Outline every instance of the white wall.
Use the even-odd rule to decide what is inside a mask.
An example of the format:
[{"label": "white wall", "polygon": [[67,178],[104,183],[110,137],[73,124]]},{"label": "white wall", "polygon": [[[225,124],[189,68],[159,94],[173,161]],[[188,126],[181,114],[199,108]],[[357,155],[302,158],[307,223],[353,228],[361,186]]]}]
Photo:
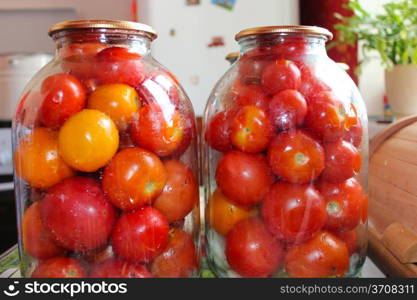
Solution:
[{"label": "white wall", "polygon": [[[361,92],[365,101],[367,105],[368,110],[368,114],[372,116],[379,116],[383,114],[383,97],[385,93],[384,68],[381,65],[381,63],[377,53],[373,54],[376,58],[364,64],[362,69],[362,73],[359,79],[359,84]],[[376,13],[380,12],[383,4],[389,2],[389,0],[360,0],[361,3],[367,11],[369,11],[372,13]],[[362,54],[360,52],[360,58],[362,58]]]},{"label": "white wall", "polygon": [[130,20],[130,0],[0,0],[0,33],[0,40],[3,41],[0,45],[0,53],[11,52],[53,52],[54,46],[53,42],[47,35],[47,29],[56,22],[68,19],[119,19]]},{"label": "white wall", "polygon": [[[227,53],[237,51],[238,47],[233,37],[238,31],[249,27],[269,25],[298,24],[298,0],[238,0],[232,12],[211,4],[211,0],[201,0],[201,4],[197,6],[185,6],[186,0],[138,0],[140,20],[154,27],[159,32],[159,38],[154,42],[153,53],[154,57],[173,72],[179,79],[185,88],[192,101],[197,114],[202,114],[211,89],[230,66],[224,59]],[[212,36],[224,36],[226,43],[225,47],[213,48],[206,48]],[[176,37],[170,36],[170,29],[176,29]],[[199,84],[193,83],[195,78],[199,78]]]}]

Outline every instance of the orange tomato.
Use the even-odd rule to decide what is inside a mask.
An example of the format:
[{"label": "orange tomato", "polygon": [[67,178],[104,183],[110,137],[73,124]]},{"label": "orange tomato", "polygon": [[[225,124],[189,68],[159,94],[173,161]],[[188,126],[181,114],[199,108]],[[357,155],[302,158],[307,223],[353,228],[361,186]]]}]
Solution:
[{"label": "orange tomato", "polygon": [[160,195],[164,188],[167,178],[167,172],[161,160],[153,153],[140,148],[131,147],[118,152],[114,157],[109,165],[105,169],[103,176],[103,188],[113,205],[123,210],[132,210],[152,203],[153,200]]},{"label": "orange tomato", "polygon": [[212,195],[209,200],[207,210],[208,221],[211,227],[215,229],[219,233],[223,235],[227,235],[227,234],[235,224],[244,219],[246,219],[256,215],[256,210],[254,209],[250,210],[246,208],[239,206],[226,197],[218,188]]},{"label": "orange tomato", "polygon": [[23,241],[23,246],[26,252],[33,257],[40,259],[44,259],[52,257],[57,256],[65,251],[56,245],[53,241],[51,237],[46,230],[45,230],[41,219],[40,202],[35,202],[28,208],[26,210],[24,214],[22,223]]},{"label": "orange tomato", "polygon": [[100,86],[89,96],[88,103],[88,108],[98,110],[103,112],[110,116],[120,130],[125,130],[128,126],[133,116],[138,110],[140,106],[138,94],[135,89],[125,84],[109,84]]},{"label": "orange tomato", "polygon": [[59,134],[59,150],[62,157],[69,165],[78,170],[85,172],[93,172],[106,165],[111,159],[117,151],[119,144],[119,136],[117,128],[113,121],[105,114],[97,110],[88,109],[84,109],[67,120],[61,128]]},{"label": "orange tomato", "polygon": [[36,128],[27,136],[21,141],[15,154],[15,166],[16,174],[25,180],[33,186],[39,188],[48,188],[54,185],[64,179],[73,176],[74,172],[60,157],[58,151],[58,140],[56,132],[45,128]]}]

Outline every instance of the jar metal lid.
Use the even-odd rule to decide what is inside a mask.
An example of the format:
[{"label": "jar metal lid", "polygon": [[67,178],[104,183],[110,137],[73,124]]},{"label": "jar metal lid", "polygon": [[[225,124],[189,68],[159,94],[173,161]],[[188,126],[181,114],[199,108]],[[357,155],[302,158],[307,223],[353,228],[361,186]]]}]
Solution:
[{"label": "jar metal lid", "polygon": [[238,40],[244,37],[255,35],[278,34],[296,34],[317,35],[322,36],[329,40],[333,39],[333,34],[328,30],[324,28],[315,26],[267,26],[265,27],[260,27],[250,28],[243,30],[236,34],[235,39]]},{"label": "jar metal lid", "polygon": [[138,32],[143,34],[147,36],[152,40],[156,39],[158,35],[156,31],[152,27],[148,25],[136,22],[117,20],[70,20],[57,23],[48,29],[48,33],[51,37],[55,33],[63,30],[80,29],[87,29],[91,28],[100,29],[111,29],[128,30]]}]

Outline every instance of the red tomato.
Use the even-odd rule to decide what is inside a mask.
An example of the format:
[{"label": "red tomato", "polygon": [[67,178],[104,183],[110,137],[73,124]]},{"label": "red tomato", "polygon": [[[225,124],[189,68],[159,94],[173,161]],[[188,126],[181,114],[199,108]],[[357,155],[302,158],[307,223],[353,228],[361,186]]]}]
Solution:
[{"label": "red tomato", "polygon": [[232,269],[244,277],[268,277],[278,270],[282,260],[283,254],[283,249],[279,242],[270,234],[260,219],[256,218],[250,218],[241,221],[235,225],[227,235],[225,252],[227,260]]},{"label": "red tomato", "polygon": [[338,184],[334,184],[323,181],[319,182],[317,186],[326,201],[326,206],[327,218],[325,227],[332,231],[348,231],[356,228],[360,221],[364,202],[363,203],[364,193],[362,187],[354,178],[350,179]]},{"label": "red tomato", "polygon": [[57,256],[63,253],[63,249],[57,246],[52,239],[49,233],[45,230],[41,220],[40,202],[35,202],[28,208],[26,210],[23,216],[22,224],[23,244],[24,250],[32,257],[40,259],[44,259],[52,257]]},{"label": "red tomato", "polygon": [[325,154],[325,168],[322,175],[323,179],[335,183],[340,183],[354,176],[359,173],[362,164],[361,155],[353,145],[343,140],[340,140],[336,142],[328,143],[324,144]]},{"label": "red tomato", "polygon": [[83,177],[75,177],[64,180],[50,189],[49,189],[41,204],[41,214],[43,223],[47,230],[58,244],[67,249],[75,251],[85,251],[97,248],[104,244],[109,237],[115,220],[116,215],[115,211],[102,192],[99,182],[91,178]]},{"label": "red tomato", "polygon": [[158,156],[144,149],[132,147],[133,148],[127,148],[117,153],[113,158],[109,165],[105,168],[102,182],[104,191],[113,205],[123,210],[132,210],[149,204],[161,194],[167,180],[167,171]]},{"label": "red tomato", "polygon": [[345,242],[349,252],[349,255],[351,255],[356,252],[357,248],[357,233],[354,231],[346,231],[348,232],[343,232],[337,233],[337,236],[343,240]]},{"label": "red tomato", "polygon": [[169,156],[176,152],[182,144],[185,134],[186,121],[180,112],[172,107],[167,109],[156,104],[150,104],[141,108],[138,117],[133,119],[131,127],[131,132],[132,138],[137,145],[153,152],[160,156]]},{"label": "red tomato", "polygon": [[42,123],[43,124],[48,127],[60,127],[69,117],[83,109],[86,104],[86,93],[84,88],[80,81],[74,76],[67,74],[56,74],[46,78],[42,83],[41,90],[41,94],[43,98],[43,102],[41,107],[39,116]]},{"label": "red tomato", "polygon": [[262,85],[265,90],[270,94],[275,94],[284,90],[289,89],[293,89],[297,90],[301,83],[301,74],[299,69],[295,63],[291,61],[282,59],[271,62],[264,70],[262,76]]},{"label": "red tomato", "polygon": [[233,145],[238,149],[244,152],[255,153],[263,151],[267,146],[269,144],[272,133],[272,129],[271,124],[267,115],[263,110],[255,106],[245,106],[238,111],[232,123],[231,132],[231,140]]},{"label": "red tomato", "polygon": [[232,149],[232,146],[230,138],[231,132],[231,124],[234,117],[235,111],[229,111],[225,111],[217,113],[209,122],[205,134],[205,139],[211,148],[221,152],[226,152]]},{"label": "red tomato", "polygon": [[274,96],[269,104],[269,112],[272,124],[281,131],[284,130],[294,129],[302,125],[307,114],[307,104],[305,99],[302,94],[295,90],[284,90]]},{"label": "red tomato", "polygon": [[294,183],[307,183],[313,181],[320,175],[324,168],[324,160],[325,160],[323,147],[313,138],[301,130],[296,130],[281,133],[273,139],[268,151],[269,164],[270,164],[274,173],[278,176],[287,181]]},{"label": "red tomato", "polygon": [[248,154],[237,151],[231,151],[224,154],[217,166],[216,175],[217,184],[226,196],[238,204],[245,206],[251,206],[262,201],[274,181],[274,177],[270,169],[264,156],[259,154]]},{"label": "red tomato", "polygon": [[119,259],[109,259],[93,267],[90,273],[90,278],[151,278],[152,276],[146,268],[145,266],[139,264],[135,264],[129,263]]},{"label": "red tomato", "polygon": [[358,122],[347,130],[345,132],[342,138],[346,141],[352,144],[353,146],[358,147],[361,145],[362,141],[363,132],[363,128],[361,123],[358,119]]},{"label": "red tomato", "polygon": [[87,274],[81,264],[77,261],[73,259],[65,257],[55,257],[40,262],[36,269],[33,272],[31,276],[33,278],[85,278]]},{"label": "red tomato", "polygon": [[308,43],[305,39],[301,38],[292,38],[292,39],[285,42],[280,43],[272,47],[272,51],[280,57],[288,59],[289,58],[293,59],[295,58],[299,58],[307,53],[309,47]]},{"label": "red tomato", "polygon": [[96,75],[101,83],[122,83],[134,86],[138,85],[145,79],[144,68],[141,55],[130,50],[130,49],[122,47],[109,47],[99,52],[96,56],[97,63],[96,64]]},{"label": "red tomato", "polygon": [[268,109],[268,105],[270,98],[268,97],[260,86],[252,85],[247,85],[241,84],[238,80],[231,88],[231,92],[233,96],[234,94],[235,102],[237,107],[249,106],[251,105],[256,106],[265,111],[269,110]]},{"label": "red tomato", "polygon": [[123,213],[114,227],[112,235],[112,245],[114,250],[117,255],[126,260],[132,262],[141,262],[146,263],[151,261],[163,252],[168,242],[168,235],[169,227],[168,223],[162,214],[157,209],[150,207],[145,207],[136,211]]},{"label": "red tomato", "polygon": [[198,267],[197,263],[196,252],[192,236],[180,229],[172,229],[169,234],[169,241],[164,251],[156,258],[152,264],[151,271],[154,276],[160,278],[187,278],[191,276],[193,272],[196,272]]},{"label": "red tomato", "polygon": [[181,220],[189,214],[198,202],[198,188],[197,181],[191,169],[189,168],[183,163],[177,160],[172,159],[163,163],[167,174],[167,180],[162,192],[152,205],[163,214],[169,223]]},{"label": "red tomato", "polygon": [[270,232],[279,239],[288,243],[301,243],[309,239],[319,231],[324,226],[326,219],[325,203],[322,197],[319,193],[313,186],[305,184],[305,185],[292,184],[283,182],[278,182],[271,188],[264,201],[262,208],[262,215],[265,223]]},{"label": "red tomato", "polygon": [[244,84],[250,84],[259,85],[261,82],[262,74],[266,66],[268,66],[270,62],[270,58],[263,56],[254,57],[252,56],[250,57],[246,55],[241,58],[238,63],[239,69],[238,77],[240,81]]},{"label": "red tomato", "polygon": [[327,91],[327,92],[332,90],[322,81],[314,75],[315,72],[308,66],[302,63],[298,63],[301,73],[301,84],[299,88],[299,91],[303,94],[305,98],[309,101],[315,96],[323,92]]},{"label": "red tomato", "polygon": [[181,103],[180,94],[178,88],[179,84],[176,78],[172,74],[161,69],[156,70],[147,74],[145,79],[139,87],[137,88],[139,93],[141,94],[146,104],[158,104],[163,105],[163,103],[169,103],[174,105],[178,108],[181,108]]},{"label": "red tomato", "polygon": [[91,58],[93,57],[99,52],[105,48],[106,48],[106,44],[102,43],[94,42],[86,42],[82,43],[73,43],[66,45],[63,46],[59,51],[60,56],[63,58],[74,57],[72,56],[85,57]]},{"label": "red tomato", "polygon": [[308,103],[308,111],[305,122],[307,129],[316,135],[325,142],[335,141],[342,137],[345,131],[346,113],[343,103],[335,98],[334,94],[330,92],[323,92],[311,98]]},{"label": "red tomato", "polygon": [[329,277],[343,277],[345,274],[349,266],[349,253],[346,244],[339,238],[328,232],[324,231],[319,233],[312,239],[303,244],[294,246],[289,249],[285,259],[285,265],[286,271],[291,277],[306,278]]}]

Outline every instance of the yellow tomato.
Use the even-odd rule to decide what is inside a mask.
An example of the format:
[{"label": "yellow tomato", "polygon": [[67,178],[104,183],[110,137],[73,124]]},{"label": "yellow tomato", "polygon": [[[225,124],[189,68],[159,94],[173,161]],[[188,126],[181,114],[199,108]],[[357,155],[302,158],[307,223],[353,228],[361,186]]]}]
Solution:
[{"label": "yellow tomato", "polygon": [[126,129],[133,116],[138,110],[140,106],[138,94],[131,86],[124,84],[108,84],[99,86],[90,96],[88,100],[88,108],[99,110],[109,115],[116,124],[118,128],[122,130]]},{"label": "yellow tomato", "polygon": [[15,154],[15,170],[17,175],[25,180],[33,186],[39,188],[48,188],[66,178],[73,176],[73,171],[60,157],[58,153],[58,137],[57,132],[44,128],[36,128],[27,136],[21,141]]},{"label": "yellow tomato", "polygon": [[70,117],[61,128],[59,134],[59,150],[62,157],[69,165],[78,170],[85,172],[93,172],[106,165],[117,151],[119,143],[119,136],[117,128],[112,119],[102,112],[97,110],[85,109],[80,112]]},{"label": "yellow tomato", "polygon": [[238,222],[244,219],[249,218],[256,215],[257,213],[256,209],[248,209],[244,207],[239,206],[234,203],[229,199],[218,189],[217,189],[210,198],[208,204],[207,211],[208,221],[211,227],[213,228],[219,233],[223,235],[227,235],[231,228]]}]

